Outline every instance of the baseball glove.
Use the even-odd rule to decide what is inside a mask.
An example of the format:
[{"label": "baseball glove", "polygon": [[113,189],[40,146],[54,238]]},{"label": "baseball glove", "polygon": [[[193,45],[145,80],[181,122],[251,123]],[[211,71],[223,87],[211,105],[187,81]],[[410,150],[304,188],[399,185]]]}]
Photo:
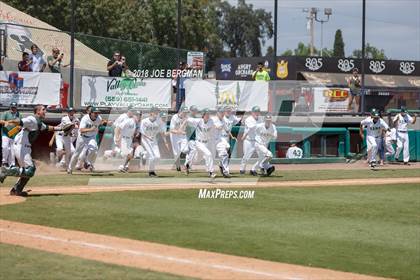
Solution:
[{"label": "baseball glove", "polygon": [[69,124],[65,124],[62,126],[62,130],[65,136],[70,135],[74,127],[74,124],[72,123],[67,123]]}]

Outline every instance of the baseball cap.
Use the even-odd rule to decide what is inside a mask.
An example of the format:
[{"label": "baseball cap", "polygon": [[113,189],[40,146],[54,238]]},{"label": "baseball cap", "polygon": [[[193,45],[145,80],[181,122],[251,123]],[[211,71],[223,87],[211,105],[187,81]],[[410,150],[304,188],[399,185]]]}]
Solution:
[{"label": "baseball cap", "polygon": [[91,112],[96,113],[100,113],[100,110],[96,107],[91,107]]},{"label": "baseball cap", "polygon": [[269,114],[267,114],[264,119],[267,120],[272,120],[272,116]]},{"label": "baseball cap", "polygon": [[232,106],[228,105],[227,106],[226,105],[224,109],[226,110],[224,111],[233,110]]},{"label": "baseball cap", "polygon": [[220,113],[224,113],[225,112],[225,108],[221,107],[219,107],[218,109],[217,107],[217,112]]},{"label": "baseball cap", "polygon": [[256,106],[252,107],[252,112],[260,112],[261,111],[259,106]]},{"label": "baseball cap", "polygon": [[162,111],[161,113],[160,111],[160,117],[166,117],[168,114],[167,113]]},{"label": "baseball cap", "polygon": [[198,110],[197,106],[193,105],[190,107],[190,111],[198,111]]},{"label": "baseball cap", "polygon": [[373,115],[376,113],[378,113],[378,112],[376,108],[372,108],[370,112],[372,116]]},{"label": "baseball cap", "polygon": [[150,109],[151,112],[159,112],[159,108],[155,106],[152,106]]},{"label": "baseball cap", "polygon": [[377,112],[372,112],[372,116],[375,117],[379,117],[379,112],[375,111]]},{"label": "baseball cap", "polygon": [[206,109],[203,109],[202,114],[204,115],[210,113],[210,110],[208,108],[204,108]]},{"label": "baseball cap", "polygon": [[401,112],[407,113],[407,111],[406,107],[401,107]]},{"label": "baseball cap", "polygon": [[17,103],[16,102],[12,102],[10,105],[10,108],[17,108]]},{"label": "baseball cap", "polygon": [[75,109],[73,107],[69,107],[67,110],[67,112],[75,112]]},{"label": "baseball cap", "polygon": [[188,112],[189,111],[187,107],[186,106],[182,106],[180,109],[180,112]]}]

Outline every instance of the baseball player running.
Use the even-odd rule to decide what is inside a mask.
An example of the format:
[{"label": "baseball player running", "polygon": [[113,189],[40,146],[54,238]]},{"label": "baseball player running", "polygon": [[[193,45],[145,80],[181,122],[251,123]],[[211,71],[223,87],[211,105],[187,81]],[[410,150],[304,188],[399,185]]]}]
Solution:
[{"label": "baseball player running", "polygon": [[[8,126],[3,125],[2,130],[2,165],[8,167],[15,165],[15,158],[13,146],[15,137],[20,130],[20,126],[13,124],[6,125]],[[4,113],[1,118],[2,121],[6,121],[15,120],[19,121],[21,117],[17,109],[17,103],[13,102],[10,105],[10,110]]]},{"label": "baseball player running", "polygon": [[20,167],[13,166],[11,167],[1,167],[0,174],[0,182],[3,182],[6,177],[9,176],[19,177],[18,181],[10,191],[10,195],[22,196],[26,196],[29,194],[23,190],[30,178],[34,176],[36,168],[31,156],[32,144],[35,142],[41,131],[58,131],[62,130],[69,131],[74,128],[72,124],[64,128],[57,126],[55,127],[46,125],[43,121],[45,117],[46,110],[43,105],[37,105],[34,109],[34,115],[26,117],[21,120],[0,121],[0,124],[7,125],[12,124],[21,126],[22,130],[16,135],[13,147],[16,158]]},{"label": "baseball player running", "polygon": [[210,116],[209,109],[203,110],[202,118],[191,118],[191,117],[187,119],[188,124],[195,127],[196,136],[195,145],[195,154],[191,154],[191,151],[189,157],[187,157],[186,164],[187,168],[192,164],[191,160],[196,158],[199,154],[203,156],[205,160],[206,171],[209,173],[209,178],[215,178],[214,167],[213,155],[210,151],[210,147],[213,134],[214,123]]},{"label": "baseball player running", "polygon": [[396,130],[397,129],[393,128],[391,129],[385,133],[385,159],[388,157],[394,156],[395,152],[394,147],[393,149],[393,144],[395,144],[397,140],[396,135],[397,135]]},{"label": "baseball player running", "polygon": [[77,133],[78,126],[80,122],[78,118],[75,115],[75,110],[69,107],[67,116],[63,116],[59,125],[61,128],[68,124],[74,124],[74,129],[65,134],[62,130],[55,133],[56,149],[56,153],[62,167],[66,167],[66,171],[68,169],[68,165],[70,162],[71,157],[75,149],[74,144],[74,138]]},{"label": "baseball player running", "polygon": [[[188,141],[188,148],[189,150],[186,156],[186,159],[184,164],[185,168],[185,173],[188,175],[192,167],[193,162],[195,161],[197,156],[196,143],[196,136],[195,129],[196,129],[192,124],[187,122],[186,130],[186,134]],[[197,107],[193,105],[190,108],[190,114],[189,118],[197,118],[197,116],[199,112]]]},{"label": "baseball player running", "polygon": [[121,156],[125,159],[124,164],[119,166],[119,172],[128,172],[128,166],[129,162],[133,157],[133,139],[136,134],[138,118],[134,114],[134,110],[130,107],[128,114],[122,114],[127,116],[127,117],[115,124],[115,130],[114,139],[116,140],[116,144],[119,148],[121,152]]},{"label": "baseball player running", "polygon": [[[160,153],[158,143],[157,135],[160,134],[163,136],[165,136],[166,130],[166,123],[163,123],[161,119],[158,117],[159,111],[157,108],[153,107],[151,111],[149,116],[141,121],[140,128],[140,133],[142,134],[141,141],[142,145],[147,153],[148,168],[150,177],[156,177],[155,168],[160,159]],[[163,138],[166,146],[166,137]]]},{"label": "baseball player running", "polygon": [[267,148],[270,141],[277,139],[277,130],[275,126],[272,122],[272,118],[271,115],[266,115],[264,123],[257,124],[255,130],[255,148],[257,152],[258,156],[258,160],[253,166],[251,170],[251,174],[256,177],[257,173],[256,168],[260,168],[261,172],[261,175],[266,176],[270,176],[274,172],[275,168],[270,162],[273,156],[272,152]]},{"label": "baseball player running", "polygon": [[188,111],[187,107],[181,107],[180,111],[171,118],[170,127],[170,138],[172,146],[172,150],[174,155],[176,167],[176,171],[181,171],[181,167],[180,160],[181,153],[186,154],[189,152],[187,136],[186,135],[187,115]]},{"label": "baseball player running", "polygon": [[366,142],[367,144],[368,158],[368,162],[372,169],[376,167],[376,159],[378,151],[378,148],[381,143],[381,137],[383,130],[390,131],[389,127],[384,120],[380,118],[379,114],[376,110],[372,110],[371,116],[361,121],[359,133],[362,140],[364,140],[364,136],[363,131],[365,126],[367,130]]},{"label": "baseball player running", "polygon": [[230,178],[229,165],[229,154],[228,152],[230,148],[229,137],[231,136],[230,131],[231,127],[229,127],[226,121],[225,116],[225,109],[221,107],[218,108],[216,116],[212,117],[215,129],[214,134],[214,142],[217,153],[217,155],[220,159],[219,167],[222,174],[224,178]]},{"label": "baseball player running", "polygon": [[397,130],[397,147],[395,155],[396,161],[399,157],[402,150],[403,152],[403,161],[405,165],[409,165],[409,159],[410,155],[409,150],[409,144],[408,129],[407,127],[409,123],[413,124],[416,122],[417,114],[414,115],[414,118],[410,116],[407,112],[406,108],[402,107],[400,113],[396,115],[393,121],[394,125]]},{"label": "baseball player running", "polygon": [[98,146],[96,138],[98,131],[99,126],[102,124],[102,119],[99,114],[100,110],[95,107],[92,107],[90,113],[86,114],[81,120],[80,123],[78,136],[76,142],[76,146],[75,151],[71,158],[67,172],[68,174],[72,174],[78,160],[86,163],[88,168],[91,172],[94,171],[93,161],[96,155],[98,148]]},{"label": "baseball player running", "polygon": [[[261,123],[260,116],[260,109],[257,105],[252,108],[251,115],[245,121],[245,130],[243,135],[241,139],[243,142],[243,156],[240,167],[240,174],[245,174],[246,168],[247,163],[254,153],[255,151],[255,129],[257,124]],[[254,175],[251,171],[250,174]]]}]

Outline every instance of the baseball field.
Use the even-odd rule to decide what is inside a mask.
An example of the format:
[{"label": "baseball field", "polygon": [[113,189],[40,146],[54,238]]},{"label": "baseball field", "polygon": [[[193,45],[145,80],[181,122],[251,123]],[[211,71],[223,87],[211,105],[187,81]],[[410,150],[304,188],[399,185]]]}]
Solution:
[{"label": "baseball field", "polygon": [[[70,176],[45,169],[32,179],[26,189],[32,189],[28,198],[10,197],[7,193],[14,180],[9,177],[0,188],[0,268],[1,279],[282,279],[420,279],[420,168],[416,165],[408,166],[390,165],[374,171],[366,168],[363,164],[345,165],[336,164],[331,166],[316,165],[294,166],[279,165],[273,177],[255,179],[251,176],[209,180],[204,173],[194,172],[187,177],[170,170],[159,172],[160,178],[149,180],[144,172],[121,174],[113,172],[81,173]],[[239,194],[236,198],[228,193]]]}]

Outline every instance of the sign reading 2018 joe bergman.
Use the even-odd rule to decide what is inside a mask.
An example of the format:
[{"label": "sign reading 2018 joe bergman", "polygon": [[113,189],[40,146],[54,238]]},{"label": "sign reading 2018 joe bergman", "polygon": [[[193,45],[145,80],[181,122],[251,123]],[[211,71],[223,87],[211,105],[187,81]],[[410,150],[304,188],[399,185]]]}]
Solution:
[{"label": "sign reading 2018 joe bergman", "polygon": [[93,76],[82,76],[81,105],[86,106],[91,105],[101,107],[106,107],[121,108],[131,106],[138,108],[150,108],[153,106],[168,110],[171,106],[171,92],[172,88],[171,79],[152,79],[130,78],[115,77]]}]

